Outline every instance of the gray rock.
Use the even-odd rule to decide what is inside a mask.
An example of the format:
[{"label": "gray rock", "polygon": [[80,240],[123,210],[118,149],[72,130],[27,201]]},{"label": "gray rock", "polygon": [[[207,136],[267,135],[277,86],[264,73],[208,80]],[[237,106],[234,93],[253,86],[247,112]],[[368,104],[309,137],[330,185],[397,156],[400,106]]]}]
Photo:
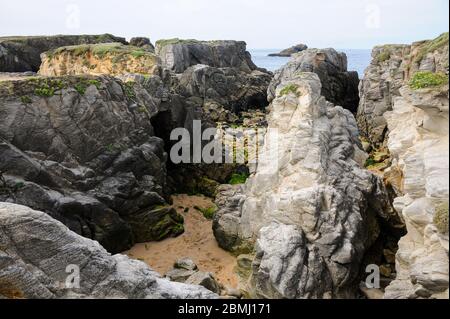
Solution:
[{"label": "gray rock", "polygon": [[371,62],[364,75],[359,87],[360,97],[360,104],[358,110],[357,117],[358,125],[361,131],[372,144],[379,145],[384,143],[387,137],[387,122],[383,115],[387,112],[392,110],[393,104],[396,98],[400,96],[400,88],[407,85],[413,75],[418,71],[440,72],[448,75],[448,43],[442,42],[441,47],[436,47],[436,50],[421,57],[422,52],[436,40],[417,42],[410,45],[388,45],[378,46],[373,49]]},{"label": "gray rock", "polygon": [[[5,298],[49,299],[58,298],[127,298],[131,299],[152,298],[158,299],[177,298],[217,298],[218,296],[202,287],[171,282],[164,279],[142,262],[130,259],[123,255],[110,255],[96,242],[82,237],[72,232],[59,222],[42,212],[34,211],[27,207],[0,202],[0,297]],[[79,269],[79,287],[67,285],[74,282],[68,279],[70,274],[77,274],[75,269]]]},{"label": "gray rock", "polygon": [[[125,83],[109,77],[88,78],[68,76],[61,78],[31,80],[25,79],[1,83],[12,83],[11,91],[6,92],[7,86],[0,86],[0,139],[0,170],[7,184],[6,191],[0,192],[0,201],[14,202],[44,211],[64,223],[72,230],[86,237],[97,240],[109,251],[116,253],[130,248],[135,241],[159,240],[182,233],[183,218],[174,211],[166,207],[166,156],[163,140],[154,136],[155,127],[159,129],[158,122],[153,127],[151,119],[167,106],[162,106],[162,80],[151,79],[144,83],[136,83],[133,88],[125,93]],[[35,89],[48,84],[55,86],[53,96],[44,97],[36,94]],[[74,88],[89,80],[97,84],[87,85],[83,95]],[[139,104],[140,108],[129,110],[130,104]],[[179,114],[185,113],[181,104]]]},{"label": "gray rock", "polygon": [[177,282],[185,283],[188,279],[189,278],[197,272],[193,270],[179,269],[171,269],[173,270],[169,270],[165,275],[165,277],[172,281]]},{"label": "gray rock", "polygon": [[307,45],[303,44],[299,44],[286,49],[285,49],[281,51],[278,53],[273,53],[268,55],[268,56],[273,57],[290,57],[295,54],[305,50],[308,49]]},{"label": "gray rock", "polygon": [[179,269],[191,270],[193,271],[198,269],[197,265],[190,259],[188,258],[183,258],[178,260],[177,260],[174,265],[174,268]]},{"label": "gray rock", "polygon": [[[216,238],[222,247],[236,253],[253,252],[251,272],[242,267],[238,273],[246,284],[245,290],[251,297],[274,298],[352,298],[358,294],[358,275],[362,267],[365,254],[374,247],[378,239],[384,236],[380,227],[381,224],[398,237],[404,234],[404,225],[392,206],[389,195],[381,179],[364,169],[363,164],[367,156],[362,150],[355,119],[349,111],[327,102],[321,94],[321,82],[317,74],[305,72],[293,75],[279,84],[275,91],[275,98],[269,108],[268,122],[269,128],[278,129],[278,153],[264,152],[260,154],[257,170],[239,191],[230,187],[219,189],[217,204],[220,208],[215,218],[213,227]],[[286,93],[285,87],[293,88]]]},{"label": "gray rock", "polygon": [[328,49],[307,49],[297,54],[284,66],[274,74],[274,79],[268,89],[268,98],[271,102],[275,97],[275,93],[276,89],[282,82],[292,78],[300,72],[315,72],[319,77],[322,84],[321,93],[329,102],[343,107],[354,113],[356,113],[359,104],[358,89],[359,80],[357,72],[351,72],[347,71],[347,58],[345,53],[341,53],[330,48]]},{"label": "gray rock", "polygon": [[198,285],[202,286],[211,291],[217,294],[220,294],[221,290],[220,286],[214,277],[212,273],[200,271],[196,272],[185,281],[186,284],[191,285]]},{"label": "gray rock", "polygon": [[258,68],[251,60],[250,53],[246,51],[246,43],[242,41],[202,41],[192,40],[171,39],[167,40],[160,40],[156,42],[156,52],[162,60],[163,66],[177,73],[183,73],[189,67],[198,64],[202,64],[218,68],[227,67],[235,68],[245,72],[250,72]]},{"label": "gray rock", "polygon": [[197,97],[202,99],[201,103],[205,114],[214,122],[223,121],[232,122],[232,114],[237,114],[250,109],[261,109],[267,106],[267,89],[272,78],[271,74],[256,70],[247,73],[241,71],[237,68],[218,68],[200,64],[187,68],[179,78],[179,81],[175,87],[176,92],[185,97]]}]

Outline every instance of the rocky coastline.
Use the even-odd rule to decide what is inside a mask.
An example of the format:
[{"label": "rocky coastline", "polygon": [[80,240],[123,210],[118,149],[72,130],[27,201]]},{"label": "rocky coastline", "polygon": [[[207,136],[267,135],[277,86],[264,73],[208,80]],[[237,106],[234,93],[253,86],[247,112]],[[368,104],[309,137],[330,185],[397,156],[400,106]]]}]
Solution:
[{"label": "rocky coastline", "polygon": [[[213,298],[274,298],[291,299],[380,298],[393,299],[448,298],[449,275],[448,258],[448,104],[448,32],[435,39],[406,45],[387,45],[374,47],[371,64],[360,81],[357,73],[348,69],[346,55],[333,49],[314,49],[302,44],[281,52],[276,56],[292,56],[289,62],[275,73],[256,67],[243,41],[158,40],[154,45],[148,38],[136,37],[129,41],[109,34],[99,35],[0,38],[0,298]],[[209,269],[201,269],[188,253],[173,260],[174,267],[161,276],[144,262],[124,255],[136,244],[167,241],[186,232],[185,214],[196,214],[210,223],[217,245],[236,262],[234,270],[239,282],[237,287],[224,286]],[[240,130],[261,128],[264,132],[257,165],[251,166],[247,148],[244,162],[179,164],[171,159],[173,129],[182,129],[193,135],[197,129],[193,121],[201,121],[200,134],[209,128]],[[204,195],[216,204],[210,207],[174,206],[173,194]],[[380,286],[367,289],[367,267],[374,264],[380,272]],[[67,285],[67,266],[80,265],[81,286]],[[247,147],[249,139],[237,136],[232,149]],[[276,146],[272,149],[270,130],[277,130]],[[190,139],[188,147],[195,147]]]}]

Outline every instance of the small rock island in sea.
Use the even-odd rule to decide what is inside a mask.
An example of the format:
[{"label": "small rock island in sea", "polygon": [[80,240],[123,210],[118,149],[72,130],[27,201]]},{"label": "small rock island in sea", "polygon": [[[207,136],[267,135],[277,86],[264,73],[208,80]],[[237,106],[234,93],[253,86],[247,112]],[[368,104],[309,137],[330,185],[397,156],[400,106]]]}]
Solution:
[{"label": "small rock island in sea", "polygon": [[308,49],[308,46],[304,44],[298,44],[296,45],[291,47],[283,50],[278,53],[273,53],[268,55],[268,56],[273,57],[291,57],[293,54],[298,53],[307,49]]}]

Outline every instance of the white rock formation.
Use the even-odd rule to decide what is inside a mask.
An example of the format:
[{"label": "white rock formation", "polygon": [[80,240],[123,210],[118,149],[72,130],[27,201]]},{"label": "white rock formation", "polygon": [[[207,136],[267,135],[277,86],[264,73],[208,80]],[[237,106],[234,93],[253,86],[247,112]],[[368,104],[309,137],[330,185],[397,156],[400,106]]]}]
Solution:
[{"label": "white rock formation", "polygon": [[362,168],[367,155],[361,150],[355,118],[349,111],[327,102],[321,94],[321,83],[316,73],[298,73],[290,78],[283,80],[277,88],[268,119],[269,129],[278,129],[276,152],[267,133],[265,144],[267,148],[261,155],[256,174],[249,179],[242,192],[236,189],[220,189],[222,195],[232,195],[227,202],[220,197],[218,203],[221,208],[216,215],[213,228],[220,245],[236,253],[249,252],[255,247],[251,269],[246,289],[251,296],[267,298],[322,298],[355,297],[363,258],[380,235],[379,220],[383,219],[385,223],[401,228],[383,185],[379,178]]},{"label": "white rock formation", "polygon": [[[168,281],[152,270],[143,262],[132,260],[123,255],[116,255],[112,256],[96,242],[77,235],[61,223],[44,213],[36,211],[24,206],[6,203],[0,203],[0,298],[38,298],[42,299],[53,298],[170,298],[217,298],[218,296],[200,286],[182,284]],[[77,280],[68,280],[71,274],[77,275],[76,266],[79,270],[79,288],[76,287]],[[68,287],[67,282],[76,286]]]},{"label": "white rock formation", "polygon": [[388,140],[388,147],[394,160],[394,166],[398,166],[403,171],[403,186],[404,196],[397,198],[394,203],[395,208],[403,215],[407,226],[408,234],[400,240],[396,263],[397,273],[397,278],[386,290],[385,298],[448,298],[449,277],[448,240],[449,155],[449,111],[448,86],[434,89],[412,90],[406,85],[400,89],[400,96],[395,98],[393,102],[393,110],[384,114],[387,121],[389,131]]}]

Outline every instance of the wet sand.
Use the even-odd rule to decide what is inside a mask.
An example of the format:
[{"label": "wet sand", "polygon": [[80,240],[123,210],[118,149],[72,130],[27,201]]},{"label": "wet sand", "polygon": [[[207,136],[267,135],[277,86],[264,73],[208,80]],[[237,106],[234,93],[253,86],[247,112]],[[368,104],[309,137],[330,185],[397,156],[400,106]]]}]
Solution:
[{"label": "wet sand", "polygon": [[[212,200],[206,197],[200,196],[177,195],[173,197],[173,207],[185,218],[185,233],[176,238],[171,238],[158,242],[141,243],[124,253],[131,258],[143,260],[151,267],[163,275],[172,268],[175,261],[184,257],[188,257],[196,263],[201,271],[213,272],[217,280],[224,285],[236,288],[238,284],[237,278],[233,270],[236,263],[236,258],[219,247],[214,237],[212,230],[212,222],[203,217],[202,213],[193,207],[207,208],[213,206]],[[189,212],[184,212],[184,208],[189,208]]]}]

